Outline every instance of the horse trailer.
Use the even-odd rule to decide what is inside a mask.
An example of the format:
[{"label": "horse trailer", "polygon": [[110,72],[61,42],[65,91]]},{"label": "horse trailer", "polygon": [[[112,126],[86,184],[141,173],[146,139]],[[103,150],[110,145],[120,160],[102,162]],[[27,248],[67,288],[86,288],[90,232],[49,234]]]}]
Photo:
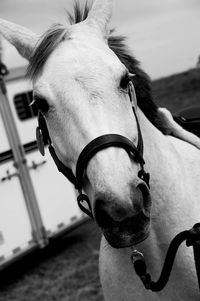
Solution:
[{"label": "horse trailer", "polygon": [[42,157],[38,150],[35,135],[35,131],[37,124],[37,108],[30,106],[32,95],[31,85],[25,78],[25,68],[18,68],[11,71],[5,78],[7,94],[2,90],[5,86],[1,86],[0,93],[0,270],[8,264],[36,248],[46,246],[51,238],[55,237],[79,225],[85,220],[85,216],[80,210],[76,201],[76,193],[72,185],[63,175],[58,172],[54,162],[47,150],[45,157]]}]

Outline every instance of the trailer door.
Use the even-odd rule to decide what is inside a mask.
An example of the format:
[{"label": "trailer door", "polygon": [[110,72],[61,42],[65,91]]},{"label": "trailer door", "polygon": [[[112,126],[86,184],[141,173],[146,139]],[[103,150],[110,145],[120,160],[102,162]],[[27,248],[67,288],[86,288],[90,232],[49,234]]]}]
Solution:
[{"label": "trailer door", "polygon": [[16,256],[32,247],[34,244],[32,229],[27,208],[25,203],[24,198],[23,192],[20,184],[18,172],[14,166],[14,159],[13,154],[10,147],[2,120],[1,113],[0,116],[0,265],[8,261]]},{"label": "trailer door", "polygon": [[30,84],[22,77],[15,80],[11,80],[7,82],[8,96],[13,116],[19,133],[20,139],[23,145],[25,151],[28,169],[29,169],[38,205],[42,219],[45,231],[48,233],[48,236],[52,236],[62,230],[69,227],[85,218],[85,216],[80,210],[77,204],[75,192],[74,188],[68,180],[62,175],[58,171],[53,160],[49,154],[48,150],[46,147],[45,157],[42,157],[37,148],[35,134],[37,123],[37,111],[31,108],[29,105],[32,100],[32,93]]}]

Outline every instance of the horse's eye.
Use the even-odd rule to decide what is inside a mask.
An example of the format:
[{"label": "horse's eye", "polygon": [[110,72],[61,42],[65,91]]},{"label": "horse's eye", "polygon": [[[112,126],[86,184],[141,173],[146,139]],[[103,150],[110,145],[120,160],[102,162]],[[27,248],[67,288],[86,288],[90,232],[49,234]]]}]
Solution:
[{"label": "horse's eye", "polygon": [[49,105],[45,98],[38,96],[35,95],[34,98],[33,102],[36,106],[38,109],[39,110],[43,113],[47,113],[49,109]]},{"label": "horse's eye", "polygon": [[124,90],[127,90],[128,89],[129,81],[130,83],[130,78],[128,74],[127,72],[126,75],[125,73],[121,79],[120,84],[120,88]]}]

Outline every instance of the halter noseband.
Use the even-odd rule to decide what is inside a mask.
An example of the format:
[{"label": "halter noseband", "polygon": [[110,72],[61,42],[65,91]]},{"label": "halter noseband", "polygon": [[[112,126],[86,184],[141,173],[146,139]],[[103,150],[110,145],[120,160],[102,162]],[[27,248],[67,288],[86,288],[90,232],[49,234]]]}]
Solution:
[{"label": "halter noseband", "polygon": [[[84,173],[89,162],[94,155],[98,152],[106,148],[111,147],[119,147],[125,149],[130,156],[133,156],[134,161],[140,164],[141,168],[138,173],[138,177],[142,179],[147,185],[149,188],[149,181],[150,177],[149,173],[145,173],[144,166],[145,162],[143,158],[143,140],[141,131],[138,119],[136,113],[135,108],[132,106],[135,117],[137,125],[138,133],[138,143],[137,147],[127,138],[121,135],[115,134],[108,134],[100,136],[96,138],[87,144],[80,154],[76,166],[76,175],[74,175],[71,169],[64,165],[61,161],[57,156],[54,148],[51,141],[47,127],[46,122],[41,112],[39,110],[38,117],[38,126],[36,130],[36,135],[38,147],[42,155],[44,155],[44,144],[48,144],[49,150],[52,157],[58,169],[75,187],[79,193],[77,200],[79,206],[81,210],[92,218],[93,218],[90,202],[88,196],[82,193],[83,179]],[[132,83],[130,83],[129,88],[129,96],[132,103],[133,91]],[[84,201],[88,204],[89,210],[82,205]]]}]

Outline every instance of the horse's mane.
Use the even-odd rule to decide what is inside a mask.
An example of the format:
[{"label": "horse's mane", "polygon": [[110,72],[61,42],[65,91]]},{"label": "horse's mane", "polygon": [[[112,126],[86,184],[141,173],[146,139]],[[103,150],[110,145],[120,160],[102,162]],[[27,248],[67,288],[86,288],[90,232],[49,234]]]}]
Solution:
[{"label": "horse's mane", "polygon": [[[153,124],[164,133],[166,134],[165,128],[162,124],[162,120],[159,115],[158,107],[153,101],[152,93],[151,88],[151,82],[149,77],[142,69],[137,59],[133,56],[131,52],[126,45],[124,36],[119,36],[115,34],[114,30],[111,30],[108,39],[108,45],[118,57],[122,63],[126,66],[130,73],[134,73],[136,76],[132,79],[135,89],[137,97],[138,105],[145,115],[151,122]],[[41,72],[48,58],[55,48],[64,40],[71,37],[67,37],[68,33],[66,24],[55,24],[48,30],[44,34],[41,38],[36,46],[35,50],[30,60],[27,72],[28,77],[34,80]],[[74,10],[72,14],[67,11],[68,21],[71,25],[84,21],[87,17],[90,9],[87,3],[82,8],[77,1],[74,6]]]}]

